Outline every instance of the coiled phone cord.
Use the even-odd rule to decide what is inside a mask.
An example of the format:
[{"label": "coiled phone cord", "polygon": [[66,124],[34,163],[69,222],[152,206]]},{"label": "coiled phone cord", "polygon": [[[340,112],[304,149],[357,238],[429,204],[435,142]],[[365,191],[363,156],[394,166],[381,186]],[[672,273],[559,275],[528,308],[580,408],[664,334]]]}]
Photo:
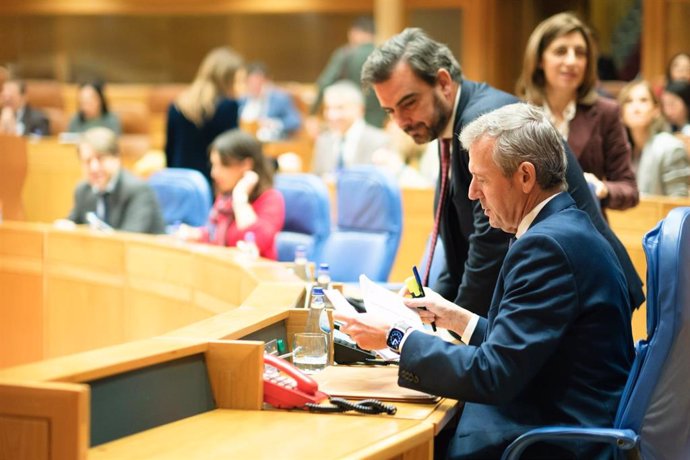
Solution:
[{"label": "coiled phone cord", "polygon": [[352,411],[367,414],[375,414],[386,413],[389,415],[393,415],[397,412],[397,408],[393,405],[385,404],[378,400],[372,399],[363,400],[358,402],[354,402],[348,401],[342,398],[334,397],[329,397],[330,405],[324,405],[313,403],[307,403],[306,406],[310,412],[323,413],[332,413]]}]

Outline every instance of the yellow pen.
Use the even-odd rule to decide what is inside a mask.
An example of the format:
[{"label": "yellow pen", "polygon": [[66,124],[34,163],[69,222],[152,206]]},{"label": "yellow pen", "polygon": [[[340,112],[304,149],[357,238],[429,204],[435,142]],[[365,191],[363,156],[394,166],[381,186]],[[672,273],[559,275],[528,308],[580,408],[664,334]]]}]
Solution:
[{"label": "yellow pen", "polygon": [[[413,266],[413,276],[406,278],[405,283],[408,290],[413,298],[419,298],[424,297],[424,293],[420,277],[416,266]],[[432,320],[431,324],[433,331],[436,332],[437,330],[436,324]],[[419,307],[420,309],[427,310],[427,307]]]}]

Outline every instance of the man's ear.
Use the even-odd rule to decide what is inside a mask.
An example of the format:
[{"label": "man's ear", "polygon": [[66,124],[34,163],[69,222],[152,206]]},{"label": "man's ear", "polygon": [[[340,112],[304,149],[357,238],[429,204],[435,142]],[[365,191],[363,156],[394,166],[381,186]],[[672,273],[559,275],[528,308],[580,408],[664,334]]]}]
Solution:
[{"label": "man's ear", "polygon": [[437,83],[446,98],[450,97],[452,89],[452,84],[453,80],[448,70],[444,68],[442,68],[437,71]]},{"label": "man's ear", "polygon": [[524,193],[530,193],[533,189],[537,182],[536,173],[536,169],[531,162],[522,162],[518,167],[516,172],[519,185]]}]

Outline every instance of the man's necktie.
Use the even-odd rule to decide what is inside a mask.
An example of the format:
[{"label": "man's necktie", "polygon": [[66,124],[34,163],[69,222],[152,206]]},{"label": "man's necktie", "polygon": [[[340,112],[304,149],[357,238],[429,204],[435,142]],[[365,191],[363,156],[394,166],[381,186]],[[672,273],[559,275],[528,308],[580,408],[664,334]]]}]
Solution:
[{"label": "man's necktie", "polygon": [[98,193],[97,203],[96,214],[104,223],[109,223],[108,218],[109,218],[108,213],[108,198],[109,192]]},{"label": "man's necktie", "polygon": [[337,151],[337,159],[336,170],[339,171],[345,168],[345,158],[344,154],[345,146],[345,138],[343,137],[337,141],[336,147]]},{"label": "man's necktie", "polygon": [[430,273],[434,252],[438,237],[441,215],[444,205],[447,192],[448,175],[450,164],[450,139],[440,139],[440,176],[441,182],[440,189],[436,211],[434,225],[431,237],[425,274],[423,281],[423,286],[428,286]]}]

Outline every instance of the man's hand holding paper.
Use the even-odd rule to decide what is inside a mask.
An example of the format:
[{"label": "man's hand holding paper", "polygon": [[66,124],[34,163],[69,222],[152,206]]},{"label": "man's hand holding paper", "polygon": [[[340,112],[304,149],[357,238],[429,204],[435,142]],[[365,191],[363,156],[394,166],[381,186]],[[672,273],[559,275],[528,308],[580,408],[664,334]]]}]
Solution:
[{"label": "man's hand holding paper", "polygon": [[[439,294],[428,288],[424,288],[425,297],[416,298],[401,298],[404,305],[411,309],[416,310],[422,322],[427,324],[435,322],[438,327],[446,329],[461,334],[465,331],[470,316],[466,314],[459,314],[462,309],[444,298]],[[421,310],[420,307],[426,307],[426,310]]]}]

